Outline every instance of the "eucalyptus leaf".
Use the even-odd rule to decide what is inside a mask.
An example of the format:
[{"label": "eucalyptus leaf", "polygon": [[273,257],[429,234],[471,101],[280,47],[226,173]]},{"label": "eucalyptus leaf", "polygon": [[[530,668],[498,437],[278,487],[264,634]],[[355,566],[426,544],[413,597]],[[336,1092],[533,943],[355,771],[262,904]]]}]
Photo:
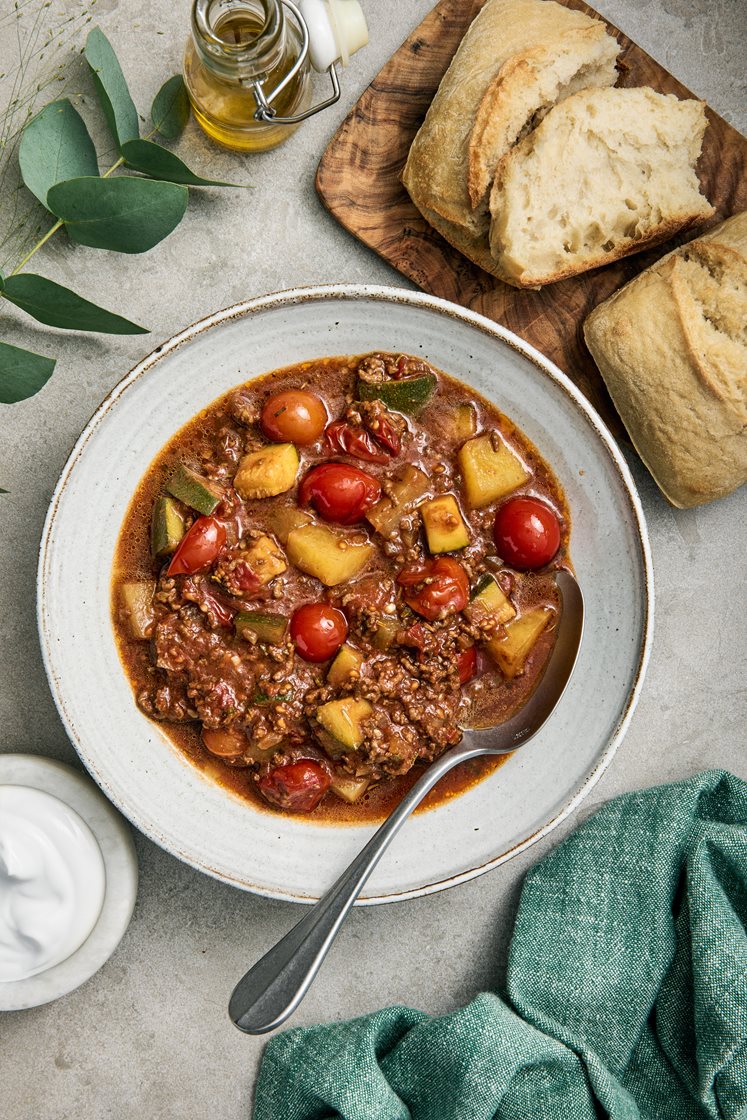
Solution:
[{"label": "eucalyptus leaf", "polygon": [[48,190],[58,182],[83,176],[97,176],[99,172],[95,149],[84,122],[68,99],[60,99],[51,103],[29,122],[23,131],[18,153],[22,178],[27,188],[46,206]]},{"label": "eucalyptus leaf", "polygon": [[168,139],[175,139],[180,136],[189,118],[190,108],[186,88],[181,75],[175,75],[164,83],[156,95],[151,108],[151,118],[154,126],[161,135]]},{"label": "eucalyptus leaf", "polygon": [[41,322],[50,326],[79,331],[92,331],[113,334],[136,334],[149,333],[146,329],[87,300],[71,290],[39,275],[31,274],[20,274],[10,277],[0,285],[2,292],[8,300]]},{"label": "eucalyptus leaf", "polygon": [[96,27],[88,34],[84,54],[93,74],[94,81],[108,124],[118,146],[139,136],[139,122],[136,108],[132,100],[124,75],[112,46],[100,28]]},{"label": "eucalyptus leaf", "polygon": [[12,404],[32,396],[42,388],[51,375],[56,364],[55,360],[0,341],[0,403]]},{"label": "eucalyptus leaf", "polygon": [[79,244],[126,253],[139,253],[147,251],[169,234],[181,220],[188,202],[188,192],[186,186],[134,177],[122,176],[111,179],[83,177],[55,185],[48,194],[49,208],[62,220],[71,239]]},{"label": "eucalyptus leaf", "polygon": [[227,182],[205,179],[192,172],[183,161],[167,149],[146,140],[138,139],[123,144],[121,150],[126,163],[130,168],[146,174],[156,179],[193,186],[238,186]]}]

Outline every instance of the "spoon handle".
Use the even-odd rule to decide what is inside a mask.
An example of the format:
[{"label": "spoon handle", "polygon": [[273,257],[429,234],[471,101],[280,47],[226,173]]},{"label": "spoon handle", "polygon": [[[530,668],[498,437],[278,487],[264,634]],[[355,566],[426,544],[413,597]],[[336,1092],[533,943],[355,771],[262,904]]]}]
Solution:
[{"label": "spoon handle", "polygon": [[229,1006],[229,1013],[238,1028],[249,1034],[262,1034],[280,1026],[292,1013],[304,997],[354,902],[383,853],[409,815],[446,772],[474,752],[458,747],[443,756],[426,771],[337,881],[297,924],[244,975],[233,991]]}]

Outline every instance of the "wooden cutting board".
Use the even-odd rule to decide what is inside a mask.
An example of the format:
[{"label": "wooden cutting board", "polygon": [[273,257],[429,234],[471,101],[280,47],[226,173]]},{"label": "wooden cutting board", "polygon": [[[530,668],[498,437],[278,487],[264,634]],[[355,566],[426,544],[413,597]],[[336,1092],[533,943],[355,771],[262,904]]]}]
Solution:
[{"label": "wooden cutting board", "polygon": [[[676,241],[582,276],[551,285],[538,292],[517,290],[485,273],[448,244],[422,218],[399,181],[410,145],[441,79],[467,27],[481,7],[482,0],[441,0],[381,70],[333,137],[318,167],[316,186],[323,203],[344,227],[425,291],[466,306],[506,326],[538,348],[568,373],[619,435],[622,429],[600,376],[584,344],[580,326],[591,309],[638,272],[674,246]],[[711,110],[699,168],[703,190],[718,211],[708,226],[747,207],[747,140]],[[607,26],[622,45],[620,86],[648,85],[661,92],[687,97],[694,96],[659,64],[611,24]],[[559,1],[601,19],[593,9],[575,0]]]}]

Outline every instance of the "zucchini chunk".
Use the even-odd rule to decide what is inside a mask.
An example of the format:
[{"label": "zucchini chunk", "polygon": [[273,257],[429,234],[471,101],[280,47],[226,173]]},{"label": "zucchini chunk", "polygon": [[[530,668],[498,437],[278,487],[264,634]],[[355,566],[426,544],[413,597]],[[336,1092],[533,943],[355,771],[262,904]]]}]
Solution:
[{"label": "zucchini chunk", "polygon": [[361,401],[379,399],[391,409],[410,415],[415,415],[426,405],[435,392],[437,381],[436,374],[423,374],[417,376],[396,380],[372,383],[359,380],[357,386],[357,399]]},{"label": "zucchini chunk", "polygon": [[362,743],[364,736],[362,724],[373,712],[371,704],[365,700],[357,700],[351,697],[329,702],[317,709],[316,718],[320,726],[318,736],[327,750],[333,757],[356,749]]},{"label": "zucchini chunk", "polygon": [[375,632],[372,637],[372,643],[377,650],[385,651],[389,649],[393,643],[397,633],[402,624],[398,617],[394,616],[382,616],[377,620],[377,624]]},{"label": "zucchini chunk", "polygon": [[244,500],[272,497],[287,491],[294,485],[299,465],[299,458],[295,446],[289,443],[266,446],[246,454],[240,461],[238,470],[234,478],[234,487]]},{"label": "zucchini chunk", "polygon": [[155,614],[153,602],[156,586],[153,581],[127,581],[120,586],[120,599],[123,612],[130,635],[134,640],[149,640],[155,619]]},{"label": "zucchini chunk", "polygon": [[287,541],[288,557],[300,570],[319,579],[326,586],[335,586],[353,577],[366,566],[374,552],[374,546],[369,542],[358,542],[319,524],[311,523],[292,530]]},{"label": "zucchini chunk", "polygon": [[348,683],[352,674],[358,674],[364,661],[364,655],[348,643],[344,643],[338,652],[331,665],[327,674],[327,683],[336,688],[342,687]]},{"label": "zucchini chunk", "polygon": [[467,441],[458,452],[458,460],[463,479],[467,504],[474,509],[486,506],[521,486],[531,475],[520,459],[494,431]]},{"label": "zucchini chunk", "polygon": [[178,499],[202,515],[211,515],[219,503],[222,496],[219,490],[211,481],[185,465],[181,463],[166,484],[166,490],[174,497]]},{"label": "zucchini chunk", "polygon": [[313,521],[311,515],[293,505],[280,506],[270,511],[268,518],[270,527],[282,545],[286,545],[288,537],[293,530]]},{"label": "zucchini chunk", "polygon": [[273,538],[267,535],[263,535],[254,542],[243,554],[243,558],[253,574],[261,585],[266,585],[273,579],[287,570],[287,564],[285,555],[280,547]]},{"label": "zucchini chunk", "polygon": [[455,497],[451,493],[427,501],[419,507],[424,524],[429,551],[433,554],[456,551],[469,545],[470,536]]},{"label": "zucchini chunk", "polygon": [[241,638],[254,637],[259,641],[274,645],[282,644],[287,632],[289,622],[288,618],[280,614],[256,611],[241,612],[235,617],[234,624],[236,634]]},{"label": "zucchini chunk", "polygon": [[548,608],[537,608],[509,623],[505,628],[505,632],[492,638],[485,647],[497,664],[506,678],[512,679],[523,671],[526,661],[536,642],[548,624],[554,612]]},{"label": "zucchini chunk", "polygon": [[478,581],[473,591],[470,602],[464,612],[471,621],[476,623],[492,619],[499,625],[507,622],[516,616],[516,611],[510,600],[504,593],[493,576],[485,573]]},{"label": "zucchini chunk", "polygon": [[403,516],[413,504],[427,492],[430,484],[427,475],[416,467],[408,464],[390,485],[391,494],[380,499],[366,514],[366,518],[381,535],[388,537],[397,529]]},{"label": "zucchini chunk", "polygon": [[330,789],[338,797],[348,803],[352,804],[359,800],[366,791],[370,784],[370,780],[369,776],[357,777],[339,774],[335,774],[332,778]]},{"label": "zucchini chunk", "polygon": [[454,416],[454,434],[457,440],[465,440],[475,435],[477,431],[477,409],[474,403],[469,402],[457,406]]},{"label": "zucchini chunk", "polygon": [[154,506],[151,527],[151,550],[154,560],[173,554],[185,533],[185,519],[172,496],[161,494],[156,501]]}]

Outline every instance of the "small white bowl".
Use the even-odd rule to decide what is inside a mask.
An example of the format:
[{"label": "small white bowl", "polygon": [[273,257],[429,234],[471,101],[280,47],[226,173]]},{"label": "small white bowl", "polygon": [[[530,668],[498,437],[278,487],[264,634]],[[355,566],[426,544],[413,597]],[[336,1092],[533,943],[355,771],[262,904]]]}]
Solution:
[{"label": "small white bowl", "polygon": [[133,490],[162,446],[193,415],[231,387],[277,367],[321,356],[383,350],[416,353],[484,394],[521,427],[549,461],[566,492],[572,516],[571,553],[587,606],[586,634],[574,678],[552,720],[533,741],[486,780],[459,797],[411,820],[371,877],[361,900],[363,904],[419,896],[470,879],[510,858],[548,832],[581,802],[609,763],[624,734],[639,694],[653,635],[653,585],[649,546],[641,506],[626,464],[603,422],[566,376],[528,344],[484,317],[425,294],[379,287],[331,286],[290,291],[248,301],[208,317],[157,349],[126,376],[101,405],[79,439],[56,487],[42,537],[38,582],[38,617],[42,649],[52,691],[69,735],[97,783],[138,828],[179,858],[225,881],[270,897],[309,902],[319,897],[373,833],[372,825],[331,826],[259,811],[202,776],[138,709],[119,659],[110,620],[110,579],[116,541]]},{"label": "small white bowl", "polygon": [[20,980],[0,983],[0,1011],[22,1010],[49,1003],[73,991],[95,974],[113,954],[128,927],[136,899],[138,879],[137,860],[130,828],[87,777],[58,761],[36,755],[11,753],[0,755],[0,786],[25,786],[52,796],[71,808],[89,829],[101,854],[105,879],[104,898],[97,918],[84,942],[65,959],[41,972]]}]

